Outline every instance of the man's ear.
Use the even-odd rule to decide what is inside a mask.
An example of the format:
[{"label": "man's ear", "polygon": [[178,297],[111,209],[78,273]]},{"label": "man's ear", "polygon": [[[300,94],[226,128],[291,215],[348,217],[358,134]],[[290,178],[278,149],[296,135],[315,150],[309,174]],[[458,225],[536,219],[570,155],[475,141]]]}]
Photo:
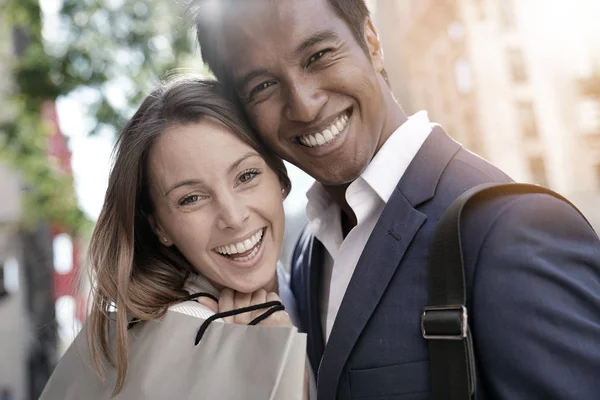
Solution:
[{"label": "man's ear", "polygon": [[151,214],[146,216],[151,228],[158,238],[159,242],[164,246],[169,247],[173,245],[172,241],[166,233],[158,220],[154,215]]},{"label": "man's ear", "polygon": [[382,46],[378,34],[371,17],[368,17],[365,23],[365,37],[369,53],[372,63],[374,67],[377,72],[381,73],[384,68],[384,59]]}]

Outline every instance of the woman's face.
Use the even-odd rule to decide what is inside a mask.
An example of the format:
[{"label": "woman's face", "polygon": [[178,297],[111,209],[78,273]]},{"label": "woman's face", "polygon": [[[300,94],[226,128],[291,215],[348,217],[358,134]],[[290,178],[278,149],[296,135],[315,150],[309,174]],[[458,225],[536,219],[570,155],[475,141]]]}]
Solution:
[{"label": "woman's face", "polygon": [[154,212],[150,219],[160,242],[167,246],[176,246],[192,265],[218,288],[226,287],[246,293],[262,288],[273,291],[276,286],[276,264],[280,254],[284,229],[284,219],[282,187],[278,177],[258,153],[222,124],[210,118],[203,118],[200,123],[172,126],[156,140],[149,154],[149,183]]}]

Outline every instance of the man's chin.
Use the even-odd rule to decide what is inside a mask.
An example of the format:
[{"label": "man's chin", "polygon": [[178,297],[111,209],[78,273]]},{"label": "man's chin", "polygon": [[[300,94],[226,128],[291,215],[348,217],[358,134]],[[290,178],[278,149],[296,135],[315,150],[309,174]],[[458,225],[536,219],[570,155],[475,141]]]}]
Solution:
[{"label": "man's chin", "polygon": [[326,187],[333,187],[346,186],[350,184],[358,178],[366,167],[366,164],[363,168],[359,165],[351,166],[346,165],[346,168],[338,170],[336,168],[332,168],[324,174],[323,171],[319,171],[312,174],[309,173],[312,177]]}]

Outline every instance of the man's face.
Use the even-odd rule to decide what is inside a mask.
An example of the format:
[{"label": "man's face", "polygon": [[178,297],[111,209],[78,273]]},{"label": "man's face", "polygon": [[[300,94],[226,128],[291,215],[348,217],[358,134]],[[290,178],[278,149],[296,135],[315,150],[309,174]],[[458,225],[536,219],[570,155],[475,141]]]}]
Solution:
[{"label": "man's face", "polygon": [[355,180],[366,167],[389,133],[383,132],[386,115],[383,92],[387,87],[379,72],[383,67],[379,41],[370,22],[365,25],[369,54],[360,45],[345,22],[336,15],[325,0],[253,0],[235,2],[235,9],[227,10],[225,20],[221,26],[219,54],[248,116],[262,138],[279,156],[299,167],[325,185],[341,185]]}]

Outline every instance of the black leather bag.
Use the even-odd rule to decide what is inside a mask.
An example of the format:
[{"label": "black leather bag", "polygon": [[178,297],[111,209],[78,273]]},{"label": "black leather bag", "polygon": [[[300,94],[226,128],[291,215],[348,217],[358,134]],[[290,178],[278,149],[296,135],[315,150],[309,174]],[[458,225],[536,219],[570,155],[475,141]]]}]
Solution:
[{"label": "black leather bag", "polygon": [[534,185],[514,183],[492,183],[479,185],[463,193],[443,214],[434,232],[429,260],[429,305],[424,308],[421,320],[422,335],[428,342],[430,354],[430,370],[435,400],[466,400],[474,399],[476,395],[476,369],[472,338],[469,327],[464,267],[460,233],[461,221],[464,217],[463,212],[466,205],[480,202],[496,196],[520,194],[547,194],[567,203],[583,215],[575,206],[562,196],[548,189]]}]

